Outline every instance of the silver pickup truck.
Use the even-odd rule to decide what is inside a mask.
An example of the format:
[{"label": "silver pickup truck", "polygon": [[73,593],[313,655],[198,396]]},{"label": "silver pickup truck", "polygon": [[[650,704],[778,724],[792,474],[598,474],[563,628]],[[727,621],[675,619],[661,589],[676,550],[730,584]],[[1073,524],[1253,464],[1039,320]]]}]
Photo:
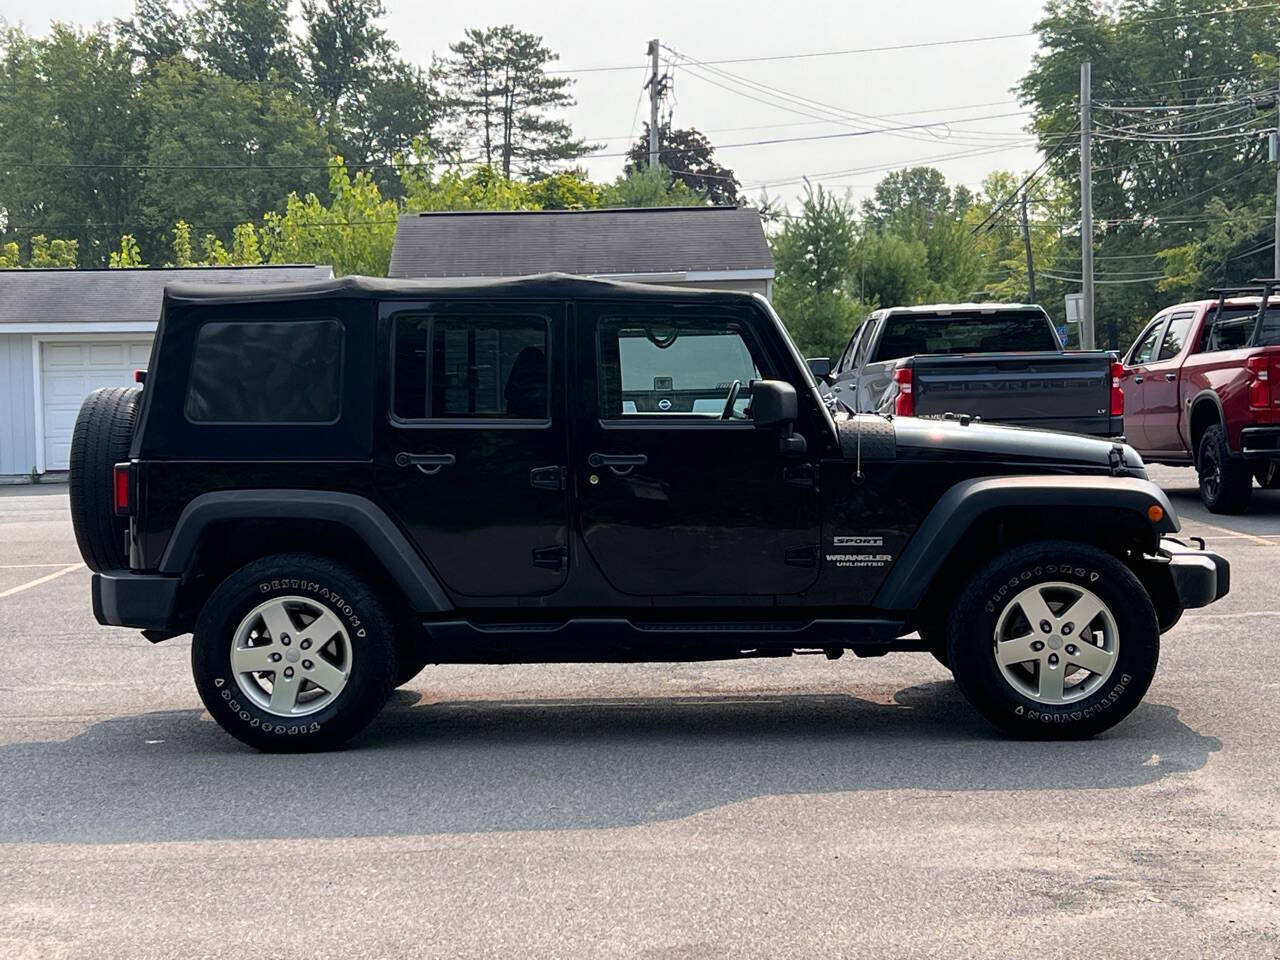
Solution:
[{"label": "silver pickup truck", "polygon": [[967,304],[896,307],[875,311],[858,327],[835,367],[815,360],[814,371],[827,383],[829,401],[850,413],[869,412],[927,417],[951,414],[994,422],[1106,437],[1123,435],[1123,397],[1115,358],[1109,351],[1065,352],[1048,315],[1040,306],[1015,304]]}]

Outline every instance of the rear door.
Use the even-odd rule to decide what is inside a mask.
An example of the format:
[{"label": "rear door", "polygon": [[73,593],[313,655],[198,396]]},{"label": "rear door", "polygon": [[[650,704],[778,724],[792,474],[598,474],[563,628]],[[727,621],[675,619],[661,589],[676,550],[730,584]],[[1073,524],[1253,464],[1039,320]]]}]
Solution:
[{"label": "rear door", "polygon": [[781,428],[756,428],[748,412],[750,380],[779,376],[786,368],[784,359],[757,334],[764,320],[753,305],[643,302],[577,304],[581,377],[575,378],[577,421],[570,469],[579,499],[583,539],[592,559],[617,591],[640,597],[699,596],[734,602],[768,602],[772,595],[799,593],[817,577],[820,515],[816,477],[821,438],[814,433],[805,456],[789,457],[780,452]]},{"label": "rear door", "polygon": [[1146,434],[1145,386],[1149,374],[1148,367],[1156,359],[1161,334],[1168,318],[1168,314],[1162,314],[1150,322],[1131,348],[1125,360],[1122,387],[1125,397],[1125,431],[1128,442],[1141,450],[1151,450]]},{"label": "rear door", "polygon": [[568,568],[568,500],[563,481],[566,453],[565,401],[565,305],[561,302],[454,302],[384,303],[380,327],[392,370],[385,424],[376,449],[378,495],[446,586],[457,594],[476,597],[539,595],[553,591],[565,581]]},{"label": "rear door", "polygon": [[1164,331],[1160,346],[1154,359],[1145,365],[1145,381],[1142,386],[1142,414],[1146,448],[1153,452],[1172,452],[1183,453],[1184,447],[1179,432],[1180,407],[1179,400],[1179,375],[1184,352],[1196,314],[1194,310],[1173,312]]}]

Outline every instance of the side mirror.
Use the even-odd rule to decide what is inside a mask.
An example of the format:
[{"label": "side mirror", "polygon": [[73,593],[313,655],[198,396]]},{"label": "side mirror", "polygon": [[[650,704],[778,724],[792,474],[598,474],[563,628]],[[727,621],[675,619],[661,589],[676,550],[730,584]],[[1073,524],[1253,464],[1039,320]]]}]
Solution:
[{"label": "side mirror", "polygon": [[796,391],[790,383],[777,380],[755,380],[750,385],[750,406],[753,423],[758,427],[780,426],[794,423],[798,417],[798,404]]},{"label": "side mirror", "polygon": [[830,375],[832,368],[832,364],[830,358],[826,357],[819,357],[817,358],[808,358],[806,362],[813,376],[818,379],[824,379]]}]

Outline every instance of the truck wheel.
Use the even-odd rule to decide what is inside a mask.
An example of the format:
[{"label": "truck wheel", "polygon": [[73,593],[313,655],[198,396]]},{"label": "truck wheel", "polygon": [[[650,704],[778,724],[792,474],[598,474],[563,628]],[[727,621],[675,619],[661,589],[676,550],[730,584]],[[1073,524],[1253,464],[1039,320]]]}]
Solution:
[{"label": "truck wheel", "polygon": [[69,458],[69,498],[74,530],[80,552],[87,566],[95,572],[129,567],[125,539],[129,521],[116,515],[114,509],[113,470],[116,463],[128,460],[134,432],[141,389],[137,387],[95,389],[83,402],[74,425]]},{"label": "truck wheel", "polygon": [[371,586],[346,566],[322,557],[304,554],[281,554],[252,562],[227,578],[213,591],[197,619],[192,648],[192,666],[197,689],[209,713],[227,732],[248,745],[267,751],[299,751],[333,749],[363,729],[380,712],[392,690],[398,667],[392,620]]},{"label": "truck wheel", "polygon": [[1225,430],[1221,425],[1215,424],[1207,429],[1201,439],[1197,460],[1197,466],[1201,499],[1210,512],[1222,514],[1235,514],[1245,510],[1250,502],[1252,487],[1252,478],[1248,466],[1242,459],[1231,456],[1227,443]]},{"label": "truck wheel", "polygon": [[1142,584],[1128,567],[1098,548],[1066,541],[1043,541],[1014,548],[988,562],[969,580],[953,611],[948,630],[949,660],[957,682],[969,700],[988,719],[1014,737],[1034,739],[1073,739],[1090,737],[1116,724],[1138,705],[1152,680],[1159,657],[1159,628],[1155,610]]}]

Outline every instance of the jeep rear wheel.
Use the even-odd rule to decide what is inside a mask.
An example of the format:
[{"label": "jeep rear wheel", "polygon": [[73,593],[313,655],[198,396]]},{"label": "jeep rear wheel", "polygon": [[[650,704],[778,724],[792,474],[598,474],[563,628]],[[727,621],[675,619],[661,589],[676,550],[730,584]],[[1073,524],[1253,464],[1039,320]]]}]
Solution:
[{"label": "jeep rear wheel", "polygon": [[1159,652],[1159,628],[1155,610],[1141,582],[1122,562],[1094,547],[1058,540],[1023,545],[991,560],[974,575],[959,598],[948,628],[949,663],[963,692],[984,716],[1013,736],[1042,739],[1069,739],[1093,736],[1120,721],[1139,704],[1155,673]]},{"label": "jeep rear wheel", "polygon": [[199,694],[211,715],[226,731],[247,744],[267,751],[300,751],[335,748],[365,727],[380,711],[392,690],[398,667],[394,634],[388,614],[371,587],[349,568],[326,558],[302,554],[284,554],[252,562],[226,579],[210,596],[197,620],[192,648],[193,673]]},{"label": "jeep rear wheel", "polygon": [[1240,513],[1246,509],[1251,498],[1252,480],[1250,469],[1244,460],[1231,455],[1227,442],[1225,430],[1220,424],[1214,424],[1207,429],[1201,439],[1197,459],[1200,495],[1205,507],[1214,513],[1227,514]]}]

